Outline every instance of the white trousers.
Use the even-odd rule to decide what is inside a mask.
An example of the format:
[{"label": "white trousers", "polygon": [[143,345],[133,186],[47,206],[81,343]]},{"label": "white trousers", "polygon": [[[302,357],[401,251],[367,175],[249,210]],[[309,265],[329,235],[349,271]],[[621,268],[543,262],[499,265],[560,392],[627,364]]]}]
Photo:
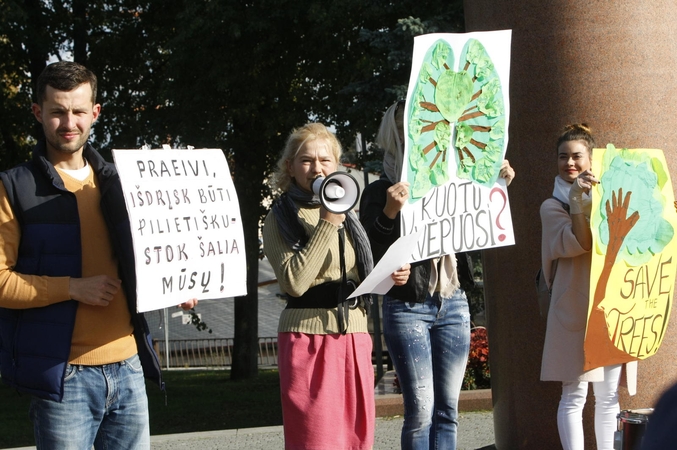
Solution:
[{"label": "white trousers", "polygon": [[[620,411],[618,396],[618,387],[621,373],[622,365],[604,366],[604,381],[592,382],[595,401],[594,426],[597,446],[597,450],[613,450],[613,443],[614,433],[617,428],[617,416]],[[582,418],[582,413],[586,400],[588,389],[588,382],[563,382],[562,394],[557,413],[557,422],[561,443],[564,450],[584,450],[584,438]]]}]

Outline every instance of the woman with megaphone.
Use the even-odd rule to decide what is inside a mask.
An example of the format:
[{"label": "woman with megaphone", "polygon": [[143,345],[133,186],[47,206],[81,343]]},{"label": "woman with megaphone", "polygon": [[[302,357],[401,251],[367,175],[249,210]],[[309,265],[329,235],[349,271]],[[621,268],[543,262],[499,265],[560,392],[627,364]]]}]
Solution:
[{"label": "woman with megaphone", "polygon": [[[330,183],[341,156],[341,146],[335,135],[322,124],[312,123],[291,131],[273,177],[273,187],[282,192],[266,218],[263,231],[264,250],[276,275],[281,290],[287,294],[287,305],[281,314],[278,329],[278,357],[285,443],[285,449],[369,449],[373,447],[375,422],[374,375],[371,359],[372,341],[367,328],[367,305],[362,299],[345,299],[372,269],[373,261],[367,236],[355,214],[350,211],[356,200],[348,199],[348,207],[341,206],[342,200],[351,189],[350,180],[341,179]],[[336,182],[342,185],[336,190]]]},{"label": "woman with megaphone", "polygon": [[[463,288],[463,274],[458,272],[462,264],[457,264],[457,255],[452,254],[413,263],[408,278],[404,283],[396,284],[383,298],[383,331],[388,350],[397,374],[404,401],[404,421],[401,436],[401,448],[405,450],[439,448],[456,450],[458,419],[458,402],[469,351],[470,335],[470,315],[466,296]],[[409,183],[401,181],[404,151],[404,101],[399,101],[387,109],[383,117],[377,137],[377,144],[384,150],[383,175],[365,189],[361,201],[361,220],[369,236],[375,260],[379,260],[400,235],[400,211],[409,197]],[[514,171],[505,159],[499,173],[509,184],[514,176]]]}]

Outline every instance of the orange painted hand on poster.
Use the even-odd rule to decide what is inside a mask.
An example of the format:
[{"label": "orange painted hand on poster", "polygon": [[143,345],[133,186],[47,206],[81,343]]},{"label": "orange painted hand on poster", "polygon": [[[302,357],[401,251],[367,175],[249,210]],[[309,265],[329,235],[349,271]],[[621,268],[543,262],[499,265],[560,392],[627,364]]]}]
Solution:
[{"label": "orange painted hand on poster", "polygon": [[619,188],[617,196],[615,190],[612,194],[611,205],[607,199],[606,204],[607,220],[609,231],[609,241],[605,258],[604,266],[598,282],[593,301],[593,308],[598,308],[599,304],[604,298],[609,277],[614,264],[621,249],[625,238],[640,218],[638,210],[629,217],[626,218],[632,192],[628,192],[623,199],[623,189]]},{"label": "orange painted hand on poster", "polygon": [[624,198],[622,188],[620,188],[617,195],[615,191],[612,193],[611,204],[608,199],[605,204],[609,231],[609,241],[603,267],[596,288],[592,308],[588,322],[588,335],[586,339],[591,338],[598,342],[601,350],[609,356],[613,356],[625,362],[634,359],[616,347],[615,343],[617,336],[609,336],[608,326],[605,317],[605,312],[599,305],[605,297],[608,283],[613,267],[627,235],[640,218],[638,210],[627,217],[628,209],[632,192],[627,192]]},{"label": "orange painted hand on poster", "polygon": [[611,206],[608,199],[605,205],[608,219],[607,221],[609,229],[610,240],[607,252],[607,259],[611,259],[614,262],[618,253],[622,247],[625,238],[640,218],[638,211],[635,211],[630,217],[626,217],[632,193],[628,191],[621,205],[620,201],[623,196],[623,189],[619,188],[617,197],[615,192],[612,193]]}]

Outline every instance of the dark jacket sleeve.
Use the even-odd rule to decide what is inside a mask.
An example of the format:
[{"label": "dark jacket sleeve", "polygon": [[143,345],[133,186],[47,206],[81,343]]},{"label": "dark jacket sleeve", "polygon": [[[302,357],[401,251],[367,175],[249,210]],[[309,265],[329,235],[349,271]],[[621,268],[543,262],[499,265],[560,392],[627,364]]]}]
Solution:
[{"label": "dark jacket sleeve", "polygon": [[360,204],[360,220],[369,237],[375,264],[381,259],[392,243],[394,243],[400,235],[399,214],[393,219],[388,218],[383,212],[386,202],[386,191],[392,185],[388,180],[380,179],[368,185],[363,192]]},{"label": "dark jacket sleeve", "polygon": [[[360,204],[360,220],[369,237],[375,264],[381,259],[388,249],[400,236],[400,217],[399,212],[395,219],[389,219],[383,212],[386,202],[386,191],[392,185],[387,179],[381,178],[367,186],[363,192]],[[402,286],[393,286],[388,293],[389,296],[402,300],[420,303],[424,301],[427,294],[427,290],[430,277],[430,260],[425,260],[412,263],[411,274],[406,284]]]},{"label": "dark jacket sleeve", "polygon": [[677,424],[677,384],[675,384],[664,393],[661,396],[653,412],[649,417],[648,424],[642,440],[641,450],[662,450],[670,448],[674,448],[675,440],[674,431]]}]

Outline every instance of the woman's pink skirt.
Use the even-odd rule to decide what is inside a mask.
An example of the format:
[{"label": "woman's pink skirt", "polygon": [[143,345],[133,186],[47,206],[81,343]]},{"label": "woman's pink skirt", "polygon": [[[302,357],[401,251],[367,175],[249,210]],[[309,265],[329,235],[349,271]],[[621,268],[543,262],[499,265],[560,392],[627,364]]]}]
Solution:
[{"label": "woman's pink skirt", "polygon": [[285,450],[367,450],[373,448],[375,420],[374,385],[374,373],[371,360],[372,340],[368,333],[313,335],[296,332],[278,333],[278,358],[284,429]]}]

